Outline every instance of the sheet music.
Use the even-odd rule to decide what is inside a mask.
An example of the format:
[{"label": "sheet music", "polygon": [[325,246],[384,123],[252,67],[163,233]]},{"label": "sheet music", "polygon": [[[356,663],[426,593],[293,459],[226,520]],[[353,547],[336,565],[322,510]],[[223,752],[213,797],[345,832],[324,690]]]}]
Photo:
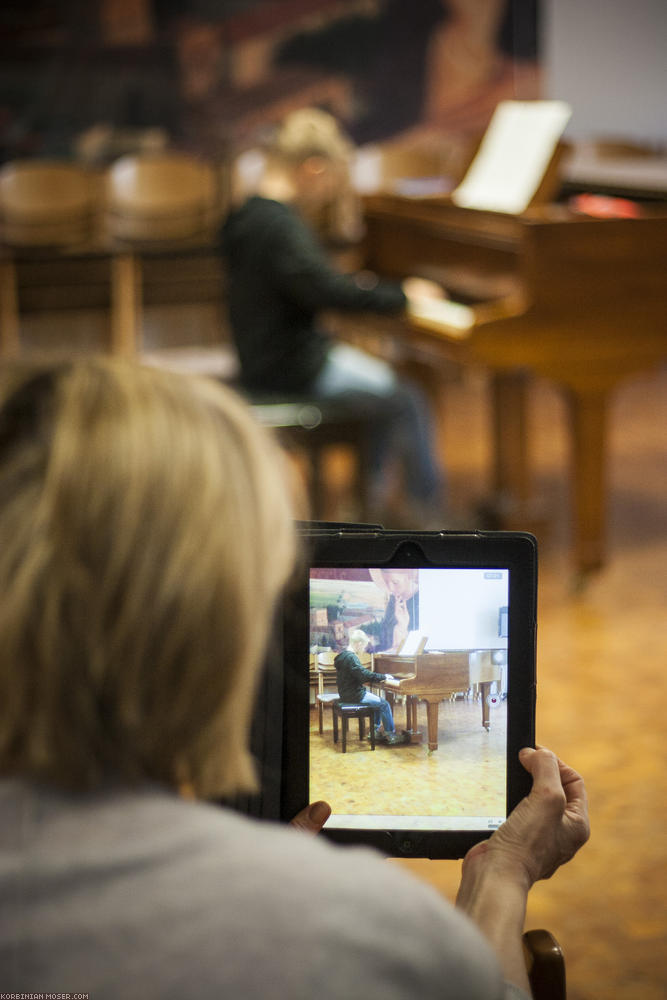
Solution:
[{"label": "sheet music", "polygon": [[564,101],[503,101],[498,104],[478,151],[462,182],[452,193],[454,203],[463,207],[518,214],[527,208],[542,180],[552,158],[557,144],[572,113],[571,107]]},{"label": "sheet music", "polygon": [[425,646],[427,639],[419,630],[410,630],[404,642],[400,648],[400,656],[412,657],[418,655]]}]

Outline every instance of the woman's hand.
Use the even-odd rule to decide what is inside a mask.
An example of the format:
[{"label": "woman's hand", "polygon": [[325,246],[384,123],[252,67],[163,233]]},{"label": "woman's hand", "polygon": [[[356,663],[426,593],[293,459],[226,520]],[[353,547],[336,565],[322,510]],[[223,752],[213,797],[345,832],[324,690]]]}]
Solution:
[{"label": "woman's hand", "polygon": [[329,817],[331,813],[331,807],[326,801],[317,801],[304,808],[290,821],[290,825],[295,828],[306,833],[315,834],[319,833]]},{"label": "woman's hand", "polygon": [[533,778],[533,788],[490,839],[474,846],[465,857],[456,905],[467,913],[485,935],[495,951],[507,980],[530,992],[523,953],[522,936],[528,892],[535,881],[550,877],[560,865],[568,861],[589,837],[589,826],[586,795],[583,779],[547,749],[528,749],[521,750],[520,761]]},{"label": "woman's hand", "polygon": [[523,799],[489,840],[475,846],[468,853],[464,862],[464,881],[467,868],[476,867],[480,862],[500,874],[513,874],[525,881],[527,889],[537,880],[549,878],[563,864],[570,860],[588,838],[590,833],[586,791],[582,777],[549,750],[525,748],[520,753],[521,763],[534,778],[531,793]]}]

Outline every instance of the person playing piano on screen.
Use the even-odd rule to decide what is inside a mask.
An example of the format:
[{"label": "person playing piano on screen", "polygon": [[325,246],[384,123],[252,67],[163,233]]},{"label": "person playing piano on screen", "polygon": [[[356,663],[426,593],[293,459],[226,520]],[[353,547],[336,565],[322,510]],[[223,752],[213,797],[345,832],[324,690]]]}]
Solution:
[{"label": "person playing piano on screen", "polygon": [[349,276],[333,268],[316,235],[313,219],[342,194],[350,192],[349,161],[352,147],[331,115],[317,109],[300,109],[287,116],[267,150],[259,177],[246,187],[228,215],[221,234],[221,248],[227,264],[229,322],[239,357],[241,386],[251,394],[281,393],[331,401],[355,400],[368,413],[369,505],[374,517],[391,520],[393,489],[388,471],[398,457],[402,467],[405,495],[398,513],[403,523],[393,526],[442,527],[446,519],[443,472],[436,456],[431,418],[425,398],[417,387],[401,379],[387,363],[353,346],[334,341],[318,320],[321,311],[399,313],[408,306],[445,296],[437,284],[417,277],[406,278],[402,284],[379,280],[367,272]]},{"label": "person playing piano on screen", "polygon": [[388,702],[379,696],[371,693],[364,684],[371,682],[393,685],[397,680],[390,674],[375,673],[362,665],[360,658],[367,648],[370,638],[360,628],[350,631],[348,647],[336,656],[334,662],[338,692],[342,703],[377,705],[376,722],[376,738],[381,738],[385,742],[391,744],[404,742],[396,733],[392,710]]}]

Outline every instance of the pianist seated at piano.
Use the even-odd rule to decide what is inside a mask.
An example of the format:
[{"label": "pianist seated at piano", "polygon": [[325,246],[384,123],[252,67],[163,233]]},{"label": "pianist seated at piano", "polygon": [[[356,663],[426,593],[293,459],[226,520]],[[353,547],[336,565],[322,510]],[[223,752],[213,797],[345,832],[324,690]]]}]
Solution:
[{"label": "pianist seated at piano", "polygon": [[348,647],[336,656],[334,662],[338,692],[342,703],[378,706],[375,715],[376,738],[390,745],[401,743],[405,740],[396,734],[391,707],[387,701],[367,689],[364,684],[370,682],[391,685],[397,683],[391,674],[377,674],[363,666],[359,657],[366,651],[370,638],[360,629],[354,629],[350,632]]},{"label": "pianist seated at piano", "polygon": [[[418,277],[408,277],[401,283],[379,280],[371,273],[345,274],[335,268],[319,240],[313,220],[342,196],[347,205],[350,196],[349,163],[352,146],[331,116],[316,109],[302,109],[287,116],[261,159],[262,167],[252,184],[247,184],[234,203],[223,227],[220,241],[228,276],[227,297],[231,332],[239,354],[241,386],[251,394],[287,394],[331,401],[356,401],[368,414],[368,501],[372,516],[396,527],[443,527],[446,523],[444,476],[436,455],[431,416],[420,388],[397,376],[391,365],[349,344],[336,342],[319,321],[324,310],[394,314],[444,296],[441,286]],[[395,500],[395,491],[389,471],[399,459],[403,480],[397,520],[392,520],[388,509]]]}]

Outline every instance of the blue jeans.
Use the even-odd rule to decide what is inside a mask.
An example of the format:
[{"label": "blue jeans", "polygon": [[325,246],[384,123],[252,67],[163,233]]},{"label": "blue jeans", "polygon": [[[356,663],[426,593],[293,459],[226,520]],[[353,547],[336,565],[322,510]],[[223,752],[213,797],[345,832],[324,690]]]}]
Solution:
[{"label": "blue jeans", "polygon": [[375,721],[376,729],[381,721],[386,733],[395,732],[395,726],[391,707],[387,701],[376,695],[367,691],[362,699],[362,704],[377,705],[379,711],[375,713]]},{"label": "blue jeans", "polygon": [[383,473],[394,455],[400,456],[405,472],[405,486],[412,499],[424,503],[436,501],[442,486],[443,476],[436,459],[432,423],[426,402],[419,390],[411,384],[399,382],[395,372],[387,363],[347,344],[333,344],[330,349],[323,367],[309,389],[321,400],[350,399],[368,402],[371,415],[369,449],[370,472],[375,492],[381,497],[383,492]]}]

